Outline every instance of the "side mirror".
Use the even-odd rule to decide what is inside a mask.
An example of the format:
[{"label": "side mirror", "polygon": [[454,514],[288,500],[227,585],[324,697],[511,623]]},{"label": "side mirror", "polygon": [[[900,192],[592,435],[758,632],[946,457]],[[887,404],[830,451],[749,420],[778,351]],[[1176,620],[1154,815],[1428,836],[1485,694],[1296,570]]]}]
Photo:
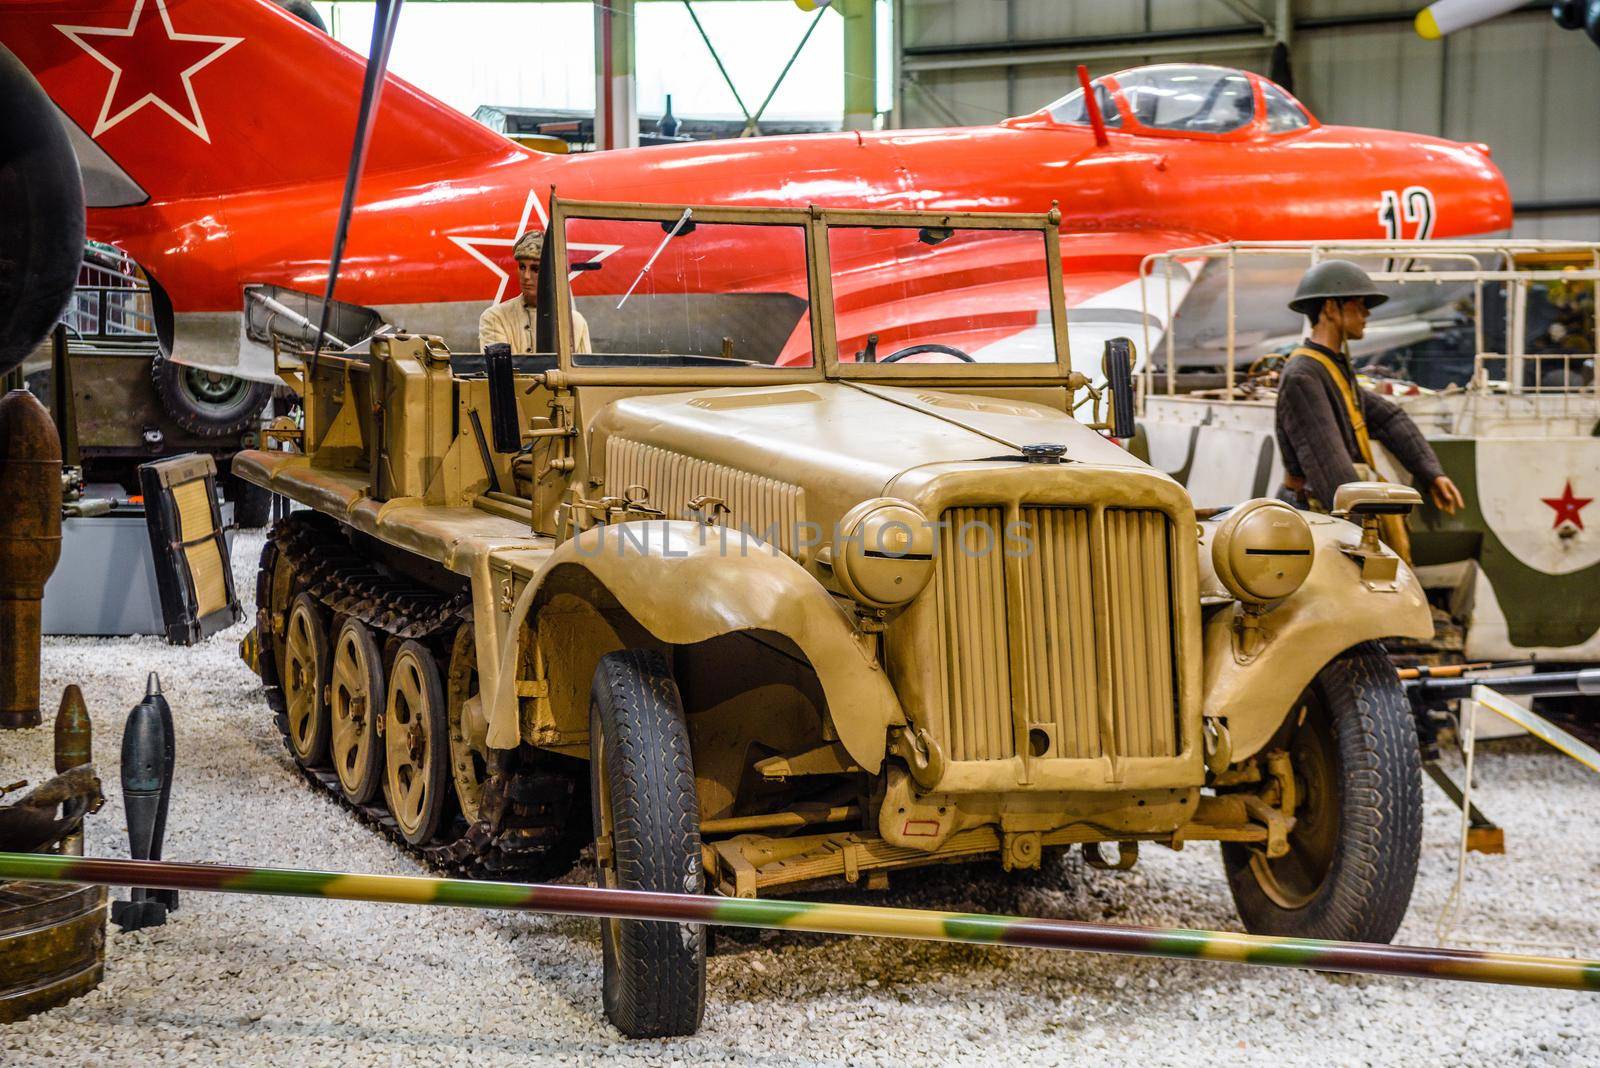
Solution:
[{"label": "side mirror", "polygon": [[515,389],[513,359],[510,344],[496,343],[485,347],[484,358],[488,385],[491,434],[494,450],[500,453],[515,453],[521,449],[521,418]]},{"label": "side mirror", "polygon": [[1331,514],[1338,518],[1384,515],[1407,514],[1422,503],[1421,493],[1412,487],[1388,482],[1351,482],[1340,485],[1336,490]]},{"label": "side mirror", "polygon": [[1132,438],[1136,432],[1133,371],[1134,351],[1132,341],[1127,338],[1113,338],[1105,342],[1103,365],[1110,393],[1110,432],[1115,437],[1123,439]]}]

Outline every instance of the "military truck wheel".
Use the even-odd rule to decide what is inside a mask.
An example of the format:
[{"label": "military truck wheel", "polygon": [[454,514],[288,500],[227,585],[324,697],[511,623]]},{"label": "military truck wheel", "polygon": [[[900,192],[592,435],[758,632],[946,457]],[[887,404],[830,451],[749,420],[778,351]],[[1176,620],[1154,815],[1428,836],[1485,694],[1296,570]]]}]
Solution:
[{"label": "military truck wheel", "polygon": [[301,593],[294,598],[289,609],[284,646],[282,687],[286,708],[289,746],[296,761],[306,767],[320,766],[327,761],[330,727],[324,693],[329,661],[329,647],[322,609],[309,593]]},{"label": "military truck wheel", "polygon": [[456,797],[463,816],[471,824],[481,816],[483,784],[489,777],[489,755],[482,716],[472,717],[467,714],[466,703],[479,695],[475,634],[472,624],[468,622],[459,627],[453,641],[447,676],[448,727],[451,765]]},{"label": "military truck wheel", "polygon": [[1272,935],[1385,943],[1391,940],[1407,911],[1417,870],[1422,828],[1421,767],[1414,723],[1393,668],[1378,643],[1365,643],[1349,650],[1325,666],[1301,698],[1287,745],[1300,799],[1287,855],[1273,859],[1238,842],[1222,844],[1223,859],[1239,914],[1249,932]]},{"label": "military truck wheel", "polygon": [[333,643],[329,704],[330,728],[330,758],[343,795],[354,804],[366,804],[376,796],[382,784],[384,748],[376,727],[386,708],[384,677],[380,650],[368,626],[351,616],[340,626]]},{"label": "military truck wheel", "polygon": [[[680,695],[663,653],[640,649],[609,654],[602,659],[593,680],[590,705],[591,793],[594,817],[597,879],[603,886],[636,890],[700,893],[703,881],[698,806],[689,740]],[[603,1002],[608,1019],[627,1036],[638,1038],[693,1034],[702,1020],[705,999],[706,943],[704,926],[610,919],[601,921],[603,958]]]},{"label": "military truck wheel", "polygon": [[273,385],[177,363],[159,352],[152,360],[150,378],[167,414],[184,430],[203,437],[224,437],[240,433],[255,426],[262,410],[272,395]]},{"label": "military truck wheel", "polygon": [[444,693],[435,657],[422,643],[408,639],[398,649],[390,672],[383,729],[386,763],[384,790],[390,813],[406,842],[420,846],[433,838],[442,824],[450,796],[449,757]]}]

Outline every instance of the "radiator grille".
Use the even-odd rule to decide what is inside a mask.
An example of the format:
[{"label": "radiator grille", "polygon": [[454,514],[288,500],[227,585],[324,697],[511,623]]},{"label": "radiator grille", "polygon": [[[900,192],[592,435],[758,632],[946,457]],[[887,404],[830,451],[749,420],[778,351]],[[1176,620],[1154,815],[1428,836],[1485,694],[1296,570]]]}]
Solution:
[{"label": "radiator grille", "polygon": [[1015,754],[1014,736],[1008,712],[1011,699],[1006,636],[1004,558],[993,541],[1003,529],[1003,510],[997,507],[947,509],[942,518],[949,524],[947,540],[938,553],[934,593],[941,642],[940,651],[946,685],[942,737],[953,760],[1005,759]]},{"label": "radiator grille", "polygon": [[[933,592],[944,697],[933,719],[952,760],[1006,759],[1016,754],[1016,737],[1012,709],[1015,686],[1029,723],[1050,724],[1054,738],[1053,757],[1090,759],[1111,752],[1130,757],[1173,756],[1178,744],[1173,656],[1170,521],[1161,511],[1111,509],[1102,513],[1103,551],[1096,553],[1095,517],[1089,508],[1024,506],[1019,518],[1027,524],[1032,549],[1020,557],[1020,632],[1012,635],[1007,616],[1008,588],[1003,544],[1006,515],[1001,507],[955,507],[942,514],[950,534],[940,553]],[[1110,738],[1101,722],[1102,700],[1109,714]]]},{"label": "radiator grille", "polygon": [[1173,755],[1176,751],[1168,521],[1160,512],[1109,509],[1105,515],[1110,604],[1107,618],[1112,640],[1110,693],[1117,752],[1128,756],[1145,757]]},{"label": "radiator grille", "polygon": [[792,556],[805,514],[804,492],[799,486],[614,436],[606,441],[607,492],[620,495],[628,485],[643,485],[650,491],[649,504],[675,519],[689,518],[687,503],[698,495],[723,499],[729,510],[723,521],[730,527],[741,529],[775,544],[783,552]]}]

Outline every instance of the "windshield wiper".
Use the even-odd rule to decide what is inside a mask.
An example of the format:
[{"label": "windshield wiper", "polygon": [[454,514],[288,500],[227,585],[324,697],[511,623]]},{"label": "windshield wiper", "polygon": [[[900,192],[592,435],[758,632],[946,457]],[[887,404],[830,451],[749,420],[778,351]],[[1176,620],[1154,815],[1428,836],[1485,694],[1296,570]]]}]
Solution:
[{"label": "windshield wiper", "polygon": [[621,309],[635,289],[648,273],[659,256],[673,238],[677,236],[690,221],[692,216],[692,209],[685,208],[682,214],[663,240],[647,261],[637,276],[619,301],[617,310]]}]

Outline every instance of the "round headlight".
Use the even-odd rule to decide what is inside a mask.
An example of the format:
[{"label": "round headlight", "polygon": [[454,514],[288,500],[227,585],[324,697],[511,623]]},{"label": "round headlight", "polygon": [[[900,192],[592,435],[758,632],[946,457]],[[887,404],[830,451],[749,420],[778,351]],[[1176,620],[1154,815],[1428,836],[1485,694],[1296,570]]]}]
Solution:
[{"label": "round headlight", "polygon": [[1314,544],[1309,525],[1299,511],[1281,501],[1259,497],[1234,508],[1221,525],[1212,542],[1212,560],[1217,576],[1232,595],[1246,603],[1265,604],[1287,597],[1301,586],[1310,572],[1314,556]]},{"label": "round headlight", "polygon": [[865,501],[850,510],[840,522],[841,540],[833,549],[833,571],[842,588],[854,599],[871,607],[886,608],[901,605],[916,597],[933,577],[934,530],[920,510],[907,502],[891,498],[881,498]]}]

